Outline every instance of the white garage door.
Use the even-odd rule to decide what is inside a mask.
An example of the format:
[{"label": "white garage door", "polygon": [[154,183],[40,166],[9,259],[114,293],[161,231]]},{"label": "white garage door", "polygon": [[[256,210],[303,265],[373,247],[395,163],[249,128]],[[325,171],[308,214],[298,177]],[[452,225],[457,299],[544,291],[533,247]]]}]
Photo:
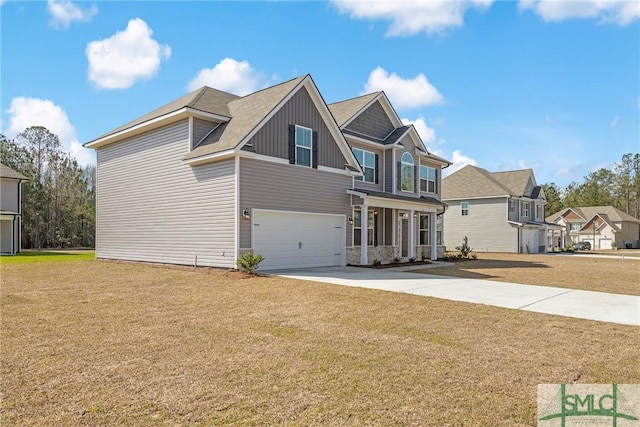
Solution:
[{"label": "white garage door", "polygon": [[538,229],[532,229],[522,228],[522,249],[523,253],[538,253]]},{"label": "white garage door", "polygon": [[599,239],[599,249],[612,249],[612,239]]},{"label": "white garage door", "polygon": [[281,211],[252,210],[252,245],[255,253],[262,254],[265,259],[260,265],[260,270],[345,265],[345,244],[346,238],[345,233],[346,220],[344,215],[313,214]]}]

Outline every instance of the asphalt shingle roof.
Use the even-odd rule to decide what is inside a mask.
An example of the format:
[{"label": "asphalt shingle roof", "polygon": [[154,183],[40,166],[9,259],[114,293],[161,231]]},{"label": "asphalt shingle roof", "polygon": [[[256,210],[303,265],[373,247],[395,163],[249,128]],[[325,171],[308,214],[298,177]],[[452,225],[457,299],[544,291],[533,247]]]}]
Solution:
[{"label": "asphalt shingle roof", "polygon": [[603,217],[607,217],[610,221],[617,222],[626,221],[636,223],[640,223],[640,220],[639,220],[612,206],[595,206],[591,207],[576,207],[566,208],[546,218],[547,222],[553,222],[570,210],[575,212],[587,221],[597,214]]},{"label": "asphalt shingle roof", "polygon": [[9,167],[1,163],[0,164],[0,177],[4,178],[8,178],[26,180],[26,176],[25,176]]},{"label": "asphalt shingle roof", "polygon": [[340,127],[355,115],[378,95],[381,93],[379,92],[372,93],[338,102],[327,105],[330,111],[339,126]]}]

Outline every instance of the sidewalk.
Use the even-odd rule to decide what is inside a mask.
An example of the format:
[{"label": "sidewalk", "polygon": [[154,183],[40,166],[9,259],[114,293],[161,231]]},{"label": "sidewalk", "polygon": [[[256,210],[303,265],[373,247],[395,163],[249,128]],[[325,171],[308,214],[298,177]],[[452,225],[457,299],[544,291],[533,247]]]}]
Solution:
[{"label": "sidewalk", "polygon": [[350,286],[406,293],[423,296],[495,306],[563,316],[630,325],[640,326],[640,296],[625,295],[551,287],[529,285],[415,273],[411,273],[410,269],[421,268],[426,266],[409,266],[382,270],[356,267],[328,267],[271,271],[267,273],[284,277]]}]

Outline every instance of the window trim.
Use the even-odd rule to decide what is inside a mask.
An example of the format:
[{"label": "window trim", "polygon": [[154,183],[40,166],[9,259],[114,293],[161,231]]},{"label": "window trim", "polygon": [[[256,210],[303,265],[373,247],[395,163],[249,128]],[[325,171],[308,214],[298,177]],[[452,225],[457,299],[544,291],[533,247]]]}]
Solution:
[{"label": "window trim", "polygon": [[530,203],[527,201],[520,201],[520,217],[523,217],[530,218],[529,213],[530,215]]},{"label": "window trim", "polygon": [[509,202],[509,212],[516,212],[516,200],[512,199],[510,199]]},{"label": "window trim", "polygon": [[[362,157],[363,161],[360,165],[363,170],[364,174],[360,177],[355,177],[355,179],[363,182],[372,183],[376,183],[376,153],[363,149],[354,147],[352,148],[355,157],[355,151],[358,151],[362,152]],[[369,166],[365,165],[366,161],[365,161],[367,153],[373,155],[373,166]],[[365,169],[371,169],[373,172],[372,180],[366,180],[366,174]]]},{"label": "window trim", "polygon": [[[418,220],[418,241],[420,246],[430,246],[430,214],[420,214]],[[426,218],[427,220],[426,228],[422,228],[422,218]],[[425,234],[425,241],[423,241],[422,236],[423,231]]]},{"label": "window trim", "polygon": [[536,219],[544,218],[543,217],[544,213],[544,206],[540,204],[536,204]]},{"label": "window trim", "polygon": [[[419,169],[420,187],[420,191],[432,194],[438,194],[437,187],[437,168],[425,165],[420,165]],[[433,172],[433,179],[429,179],[428,173],[431,169]],[[433,187],[434,191],[429,191],[429,183],[433,183]],[[426,172],[426,178],[423,180],[422,175],[423,168]],[[425,190],[422,189],[422,183],[425,182]]]},{"label": "window trim", "polygon": [[[374,210],[367,209],[367,247],[375,247],[376,220],[376,216]],[[353,213],[353,223],[352,238],[354,247],[361,247],[361,244],[356,244],[356,235],[360,236],[362,225],[362,217],[360,208],[354,208]],[[360,218],[360,225],[358,228],[356,225],[356,212]],[[370,226],[369,224],[369,219],[372,219]]]},{"label": "window trim", "polygon": [[469,203],[468,201],[464,201],[460,203],[461,211],[461,216],[469,216]]},{"label": "window trim", "polygon": [[[400,176],[401,180],[400,189],[402,192],[415,193],[415,178],[414,173],[415,163],[412,155],[408,152],[404,152],[401,157],[401,171]],[[410,172],[411,176],[409,189],[405,189],[403,177],[403,173],[406,166]],[[405,156],[409,156],[411,162],[405,160]]]},{"label": "window trim", "polygon": [[[312,168],[313,166],[313,129],[302,126],[296,124],[295,127],[295,164],[299,166],[307,167]],[[303,145],[298,144],[298,129],[302,129],[309,132],[310,139],[309,140],[310,145],[308,147]],[[309,151],[309,165],[305,164],[299,163],[298,158],[298,148],[304,149]]]}]

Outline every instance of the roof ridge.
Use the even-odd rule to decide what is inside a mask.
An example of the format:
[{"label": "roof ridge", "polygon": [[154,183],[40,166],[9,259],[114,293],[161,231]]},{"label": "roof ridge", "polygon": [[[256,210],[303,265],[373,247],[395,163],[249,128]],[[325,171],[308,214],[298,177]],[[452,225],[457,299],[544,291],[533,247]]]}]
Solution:
[{"label": "roof ridge", "polygon": [[375,95],[374,97],[383,92],[381,91],[374,91],[376,92],[372,92],[354,97],[345,99],[343,100],[330,103],[327,105],[333,105],[342,103],[355,100],[361,98],[369,96]]},{"label": "roof ridge", "polygon": [[308,74],[304,74],[306,75],[299,76],[280,83],[270,86],[265,87],[258,90],[239,97],[231,101],[229,103],[241,100],[268,90],[273,89],[298,79],[303,79],[310,75]]}]

